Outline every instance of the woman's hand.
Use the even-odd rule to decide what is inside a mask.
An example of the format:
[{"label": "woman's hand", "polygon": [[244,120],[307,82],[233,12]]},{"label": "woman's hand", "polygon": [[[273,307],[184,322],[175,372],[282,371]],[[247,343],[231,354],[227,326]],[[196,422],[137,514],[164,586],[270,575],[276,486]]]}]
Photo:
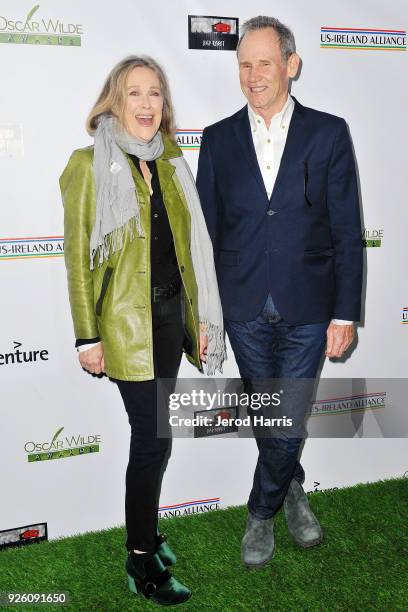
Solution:
[{"label": "woman's hand", "polygon": [[79,353],[79,361],[82,367],[90,373],[93,374],[99,374],[105,372],[104,357],[103,345],[102,342],[99,342],[92,347],[85,351]]},{"label": "woman's hand", "polygon": [[200,330],[199,350],[200,354],[200,360],[204,362],[208,361],[207,360],[208,335]]}]

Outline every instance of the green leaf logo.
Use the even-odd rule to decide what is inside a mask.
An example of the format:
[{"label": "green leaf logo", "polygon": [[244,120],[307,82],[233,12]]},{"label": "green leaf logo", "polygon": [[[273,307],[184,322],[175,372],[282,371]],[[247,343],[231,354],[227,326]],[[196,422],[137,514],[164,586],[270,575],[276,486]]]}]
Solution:
[{"label": "green leaf logo", "polygon": [[35,5],[28,14],[26,19],[26,23],[29,22],[29,21],[37,10],[39,9],[40,5]]},{"label": "green leaf logo", "polygon": [[53,440],[52,438],[51,444],[53,443],[62,431],[64,428],[65,427],[61,427],[54,435]]}]

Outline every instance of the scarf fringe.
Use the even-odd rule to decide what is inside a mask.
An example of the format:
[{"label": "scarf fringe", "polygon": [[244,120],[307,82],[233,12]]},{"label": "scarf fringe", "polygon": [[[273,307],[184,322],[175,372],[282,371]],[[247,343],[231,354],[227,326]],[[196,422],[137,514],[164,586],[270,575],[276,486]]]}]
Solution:
[{"label": "scarf fringe", "polygon": [[223,327],[212,323],[207,319],[200,319],[200,325],[205,326],[208,337],[208,344],[206,368],[206,374],[210,376],[214,375],[217,370],[222,374],[223,372],[222,365],[224,360],[227,358]]},{"label": "scarf fringe", "polygon": [[139,237],[143,235],[140,217],[140,211],[138,210],[133,217],[131,217],[127,223],[115,229],[111,232],[103,237],[101,243],[96,248],[91,250],[90,255],[90,269],[93,270],[96,256],[98,258],[98,268],[115,253],[122,249],[126,232],[129,233],[131,242],[133,240],[136,231]]}]

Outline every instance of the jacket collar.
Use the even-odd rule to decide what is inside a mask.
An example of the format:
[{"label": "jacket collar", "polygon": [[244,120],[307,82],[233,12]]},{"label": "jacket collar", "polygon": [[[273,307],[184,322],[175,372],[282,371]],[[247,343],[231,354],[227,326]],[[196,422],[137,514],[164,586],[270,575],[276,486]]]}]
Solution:
[{"label": "jacket collar", "polygon": [[160,158],[159,159],[163,160],[167,160],[171,158],[178,157],[182,156],[182,152],[180,148],[176,143],[174,139],[170,138],[171,137],[165,134],[162,134],[163,138],[164,150]]}]

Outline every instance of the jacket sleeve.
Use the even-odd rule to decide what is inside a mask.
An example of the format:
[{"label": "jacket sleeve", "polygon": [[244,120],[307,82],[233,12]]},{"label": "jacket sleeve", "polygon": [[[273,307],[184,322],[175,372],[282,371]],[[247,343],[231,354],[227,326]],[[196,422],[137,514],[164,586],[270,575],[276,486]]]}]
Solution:
[{"label": "jacket sleeve", "polygon": [[210,237],[215,250],[217,234],[217,219],[218,213],[216,180],[211,155],[207,128],[203,130],[203,134],[198,162],[197,183],[197,188],[200,198],[201,205]]},{"label": "jacket sleeve", "polygon": [[88,151],[82,151],[78,150],[73,153],[60,179],[61,194],[64,207],[64,250],[68,284],[68,290],[75,335],[76,338],[96,338],[99,334],[94,306],[93,279],[90,267],[90,237],[94,221],[95,209],[95,189],[92,165],[92,159]]},{"label": "jacket sleeve", "polygon": [[351,141],[345,121],[341,120],[334,143],[328,169],[328,181],[327,200],[334,251],[335,281],[335,297],[333,318],[354,321],[359,321],[361,316],[361,303],[363,268],[363,253],[360,210],[355,161]]}]

